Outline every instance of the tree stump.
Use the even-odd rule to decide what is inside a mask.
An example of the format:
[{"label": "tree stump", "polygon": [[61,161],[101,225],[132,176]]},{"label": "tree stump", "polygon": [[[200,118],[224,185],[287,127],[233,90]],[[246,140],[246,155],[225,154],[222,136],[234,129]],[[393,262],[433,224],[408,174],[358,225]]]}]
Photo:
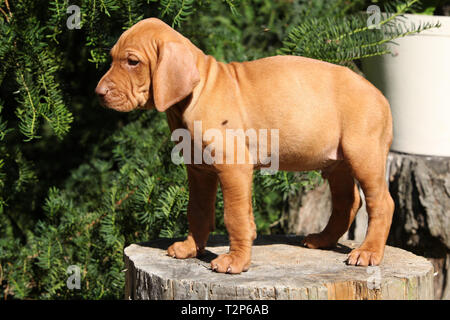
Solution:
[{"label": "tree stump", "polygon": [[389,188],[396,206],[388,242],[392,245],[403,248],[425,257],[432,262],[436,270],[435,285],[435,298],[440,299],[450,299],[450,157],[438,157],[414,155],[390,152],[387,164],[389,180]]},{"label": "tree stump", "polygon": [[399,248],[387,247],[383,263],[378,267],[362,267],[348,266],[345,262],[347,253],[359,243],[348,241],[340,242],[334,250],[317,250],[300,247],[301,236],[261,236],[255,240],[252,253],[252,264],[249,271],[236,275],[214,273],[210,268],[210,261],[218,255],[228,251],[228,239],[223,236],[213,236],[209,241],[204,255],[199,258],[180,260],[167,256],[166,249],[177,239],[162,239],[140,244],[133,244],[123,250],[126,266],[125,299],[161,299],[165,300],[182,299],[204,300],[209,299],[263,299],[303,300],[316,299],[433,299],[433,265],[425,259]]}]

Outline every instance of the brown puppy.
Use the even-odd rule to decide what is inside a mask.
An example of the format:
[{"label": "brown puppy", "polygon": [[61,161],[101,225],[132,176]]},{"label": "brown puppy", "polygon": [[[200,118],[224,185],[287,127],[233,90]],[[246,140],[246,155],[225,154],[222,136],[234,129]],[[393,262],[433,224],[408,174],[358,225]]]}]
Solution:
[{"label": "brown puppy", "polygon": [[[190,41],[158,19],[152,18],[141,21],[123,34],[111,51],[112,64],[110,69],[99,82],[96,91],[105,105],[119,111],[128,111],[138,108],[153,108],[166,113],[172,131],[183,127],[195,137],[195,121],[201,121],[201,134],[213,128],[220,133],[228,129],[278,130],[279,140],[276,151],[280,170],[300,171],[320,169],[329,182],[332,196],[333,210],[327,226],[321,233],[307,236],[303,244],[310,248],[325,248],[333,246],[348,229],[361,205],[360,197],[354,178],[358,180],[365,194],[369,216],[368,233],[360,248],[353,250],[348,257],[348,265],[378,265],[382,259],[394,208],[385,180],[385,164],[392,137],[392,121],[388,102],[380,92],[366,80],[347,68],[307,58],[290,56],[277,56],[244,63],[220,63],[197,48]],[[224,218],[230,241],[230,253],[221,255],[211,262],[212,269],[219,272],[239,273],[248,269],[251,261],[251,245],[256,236],[251,197],[253,169],[262,167],[262,160],[253,161],[248,139],[244,139],[246,163],[236,161],[235,152],[230,156],[235,162],[223,164],[219,161],[187,165],[190,193],[188,208],[189,234],[186,241],[174,243],[168,250],[169,255],[178,258],[196,257],[204,248],[209,234],[214,228],[214,210],[217,187],[220,182],[223,193],[225,209]],[[230,149],[206,134],[194,143],[194,148],[203,150],[212,141],[218,142],[214,151],[223,158],[240,147],[239,143]]]}]

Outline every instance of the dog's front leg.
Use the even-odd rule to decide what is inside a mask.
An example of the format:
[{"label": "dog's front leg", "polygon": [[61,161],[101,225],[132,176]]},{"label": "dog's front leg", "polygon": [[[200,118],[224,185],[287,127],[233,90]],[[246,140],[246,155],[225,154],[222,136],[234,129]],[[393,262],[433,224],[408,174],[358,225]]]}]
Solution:
[{"label": "dog's front leg", "polygon": [[212,270],[223,273],[238,273],[248,270],[251,262],[251,249],[252,243],[256,236],[256,230],[253,218],[251,196],[253,167],[246,165],[239,166],[235,165],[231,165],[219,173],[219,179],[223,193],[224,205],[224,221],[229,235],[230,249],[228,253],[220,255],[210,263]]},{"label": "dog's front leg", "polygon": [[214,230],[215,212],[215,202],[218,182],[218,178],[216,172],[202,171],[190,165],[187,165],[187,169],[189,185],[189,201],[187,211],[187,215],[189,226],[189,233],[186,241],[176,242],[168,248],[168,255],[180,259],[195,257],[203,252],[210,232]]}]

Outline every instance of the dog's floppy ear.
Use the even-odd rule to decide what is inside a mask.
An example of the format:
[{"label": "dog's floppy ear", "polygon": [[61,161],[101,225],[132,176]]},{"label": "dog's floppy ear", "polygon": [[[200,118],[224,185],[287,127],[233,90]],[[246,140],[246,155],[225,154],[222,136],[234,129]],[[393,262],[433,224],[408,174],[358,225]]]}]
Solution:
[{"label": "dog's floppy ear", "polygon": [[163,112],[168,108],[188,96],[193,90],[200,80],[199,72],[197,69],[193,54],[190,51],[184,44],[176,42],[163,42],[158,45],[158,57],[156,67],[152,77],[153,95],[155,106],[158,111]]}]

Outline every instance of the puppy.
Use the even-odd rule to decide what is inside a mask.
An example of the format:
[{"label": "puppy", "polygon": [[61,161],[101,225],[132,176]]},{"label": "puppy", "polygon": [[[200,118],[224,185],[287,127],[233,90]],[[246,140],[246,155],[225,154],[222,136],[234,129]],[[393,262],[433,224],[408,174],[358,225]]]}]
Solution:
[{"label": "puppy", "polygon": [[[112,66],[99,82],[96,91],[103,104],[118,111],[128,111],[138,108],[149,109],[153,108],[166,113],[171,131],[182,129],[194,136],[200,132],[200,138],[193,138],[193,151],[203,151],[214,141],[214,150],[210,153],[216,161],[187,164],[189,187],[188,219],[189,233],[185,241],[175,243],[168,248],[168,255],[181,259],[198,256],[204,250],[209,234],[214,228],[215,199],[219,182],[222,190],[224,201],[224,221],[229,235],[230,249],[228,253],[219,256],[211,262],[211,268],[217,272],[233,274],[248,270],[251,263],[251,248],[256,232],[252,209],[252,179],[254,169],[263,168],[267,159],[257,159],[247,136],[232,144],[225,130],[255,131],[276,130],[278,138],[275,147],[259,136],[256,141],[260,149],[264,148],[277,156],[279,169],[293,171],[320,170],[329,183],[332,197],[332,214],[323,232],[308,235],[302,243],[309,248],[328,248],[336,245],[338,240],[350,227],[362,202],[354,179],[359,182],[365,195],[369,218],[368,231],[362,245],[350,253],[347,260],[348,265],[378,265],[382,260],[394,209],[394,204],[385,182],[386,159],[392,140],[392,120],[388,101],[377,89],[362,77],[345,67],[298,56],[276,56],[249,62],[224,64],[204,53],[183,36],[158,19],[152,18],[141,21],[123,33],[111,51]],[[244,146],[244,161],[238,161],[235,151]],[[233,161],[223,161],[228,155]],[[225,139],[218,139],[221,133]],[[216,137],[210,135],[212,129]]]}]

